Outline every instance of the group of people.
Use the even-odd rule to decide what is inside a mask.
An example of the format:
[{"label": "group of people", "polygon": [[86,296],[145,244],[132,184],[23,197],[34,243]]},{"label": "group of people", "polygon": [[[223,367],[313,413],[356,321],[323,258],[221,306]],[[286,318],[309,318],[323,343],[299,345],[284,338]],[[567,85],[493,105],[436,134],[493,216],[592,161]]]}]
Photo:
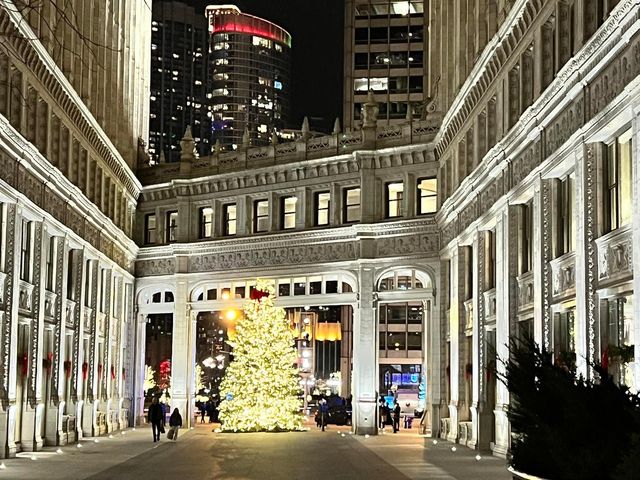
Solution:
[{"label": "group of people", "polygon": [[[160,434],[165,432],[166,420],[165,405],[160,403],[157,397],[154,397],[148,411],[148,421],[152,427],[153,441],[156,442],[160,440]],[[167,435],[170,440],[176,441],[178,437],[178,431],[181,426],[182,428],[182,418],[178,408],[175,408],[169,419],[169,424],[170,430]]]},{"label": "group of people", "polygon": [[201,423],[205,423],[205,417],[209,417],[209,423],[212,423],[218,420],[218,403],[214,400],[210,399],[205,402],[197,402],[196,406],[199,410],[201,418]]},{"label": "group of people", "polygon": [[[393,407],[389,407],[387,403],[384,398],[381,398],[379,408],[379,414],[380,428],[384,429],[386,425],[393,425],[393,433],[397,433],[400,429],[401,409],[399,404],[396,399],[394,402]],[[405,429],[407,426],[405,423]]]}]

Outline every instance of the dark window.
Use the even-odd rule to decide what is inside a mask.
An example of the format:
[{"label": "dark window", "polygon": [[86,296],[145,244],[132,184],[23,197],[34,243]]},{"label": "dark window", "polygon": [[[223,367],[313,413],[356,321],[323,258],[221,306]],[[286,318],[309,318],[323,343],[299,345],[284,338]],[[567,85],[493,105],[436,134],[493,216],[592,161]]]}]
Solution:
[{"label": "dark window", "polygon": [[46,283],[45,288],[49,291],[53,291],[54,285],[54,270],[55,254],[56,240],[53,236],[48,238],[48,243],[46,253]]},{"label": "dark window", "polygon": [[199,238],[211,238],[212,234],[213,216],[213,208],[209,207],[203,207],[199,209]]},{"label": "dark window", "polygon": [[167,212],[166,217],[166,242],[171,243],[175,242],[177,238],[177,231],[178,211],[170,211],[172,212]]},{"label": "dark window", "polygon": [[306,283],[304,282],[295,282],[294,285],[294,295],[305,295],[306,291]]},{"label": "dark window", "polygon": [[326,281],[325,286],[326,293],[337,293],[338,291],[338,282],[329,280],[330,281]]},{"label": "dark window", "polygon": [[236,204],[227,204],[223,206],[223,218],[224,216],[223,232],[225,236],[231,236],[236,234]]},{"label": "dark window", "polygon": [[423,178],[418,180],[418,214],[420,215],[434,213],[437,211],[437,178]]},{"label": "dark window", "polygon": [[168,291],[166,291],[164,296],[164,300],[166,303],[170,303],[174,302],[174,296],[172,292]]},{"label": "dark window", "polygon": [[278,295],[281,296],[290,296],[291,292],[291,287],[289,283],[280,283],[278,286]]},{"label": "dark window", "polygon": [[316,192],[315,195],[315,220],[314,222],[316,226],[324,226],[329,224],[330,208],[330,192]]},{"label": "dark window", "polygon": [[30,272],[31,274],[30,261],[31,255],[30,251],[31,245],[31,237],[32,225],[30,221],[23,220],[22,223],[21,255],[20,272],[20,279],[29,283],[31,279]]},{"label": "dark window", "polygon": [[558,242],[558,256],[565,254],[575,249],[575,229],[576,223],[573,217],[574,191],[574,177],[572,173],[560,182],[558,192],[558,213],[559,217]]},{"label": "dark window", "polygon": [[67,279],[67,299],[71,300],[75,300],[74,277],[74,266],[75,266],[73,250],[69,250],[68,254]]},{"label": "dark window", "polygon": [[236,299],[240,299],[244,298],[245,295],[245,291],[246,287],[242,286],[237,286],[239,287],[235,287],[235,297]]},{"label": "dark window", "polygon": [[207,290],[207,300],[216,300],[217,298],[217,289],[211,289]]},{"label": "dark window", "polygon": [[320,281],[314,281],[309,283],[310,288],[309,292],[311,295],[320,294],[322,293],[322,282]]},{"label": "dark window", "polygon": [[351,223],[356,222],[360,220],[361,189],[358,187],[353,188],[348,188],[344,189],[344,202],[343,223]]},{"label": "dark window", "polygon": [[253,229],[255,233],[268,231],[269,227],[269,204],[268,200],[255,200],[254,203]]},{"label": "dark window", "polygon": [[144,244],[156,244],[156,218],[155,214],[146,214],[145,217],[145,233]]}]

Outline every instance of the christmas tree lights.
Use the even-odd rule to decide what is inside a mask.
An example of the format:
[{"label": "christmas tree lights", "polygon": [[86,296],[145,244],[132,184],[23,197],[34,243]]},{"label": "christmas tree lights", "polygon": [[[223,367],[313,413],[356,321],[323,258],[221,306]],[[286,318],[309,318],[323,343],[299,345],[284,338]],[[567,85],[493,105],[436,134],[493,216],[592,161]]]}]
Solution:
[{"label": "christmas tree lights", "polygon": [[251,298],[243,307],[244,315],[236,321],[236,338],[232,343],[234,359],[227,368],[220,389],[222,400],[220,407],[220,416],[223,431],[244,432],[301,430],[302,417],[299,412],[302,403],[298,397],[299,385],[298,371],[295,365],[297,354],[294,344],[295,335],[287,321],[284,309],[274,306],[274,288],[264,281],[258,281],[256,288],[251,294]]}]

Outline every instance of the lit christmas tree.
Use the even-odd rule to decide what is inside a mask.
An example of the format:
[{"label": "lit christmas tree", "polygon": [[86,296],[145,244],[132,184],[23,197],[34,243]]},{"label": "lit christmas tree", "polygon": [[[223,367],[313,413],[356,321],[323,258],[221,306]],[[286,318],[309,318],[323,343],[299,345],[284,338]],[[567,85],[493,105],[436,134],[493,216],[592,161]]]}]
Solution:
[{"label": "lit christmas tree", "polygon": [[274,288],[264,281],[258,281],[256,288],[251,294],[251,299],[244,305],[244,315],[237,321],[235,341],[231,342],[234,359],[227,368],[220,389],[222,400],[220,407],[220,416],[223,430],[236,432],[300,430],[302,418],[299,412],[301,403],[298,397],[299,383],[298,371],[294,364],[297,360],[297,353],[294,344],[295,335],[287,321],[284,309],[274,306]]}]

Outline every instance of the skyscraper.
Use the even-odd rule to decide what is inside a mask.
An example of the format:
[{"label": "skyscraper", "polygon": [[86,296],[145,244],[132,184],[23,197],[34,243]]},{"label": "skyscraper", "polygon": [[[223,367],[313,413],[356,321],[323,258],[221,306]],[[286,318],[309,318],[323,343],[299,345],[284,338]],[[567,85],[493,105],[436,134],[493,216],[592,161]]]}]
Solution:
[{"label": "skyscraper", "polygon": [[343,124],[346,129],[357,125],[360,117],[361,105],[365,102],[369,89],[374,92],[376,101],[380,103],[378,122],[392,124],[405,121],[409,107],[416,116],[424,99],[428,84],[428,49],[427,40],[428,18],[424,2],[420,0],[345,0],[345,27],[344,40],[345,44],[344,67]]},{"label": "skyscraper", "polygon": [[154,4],[152,16],[150,123],[149,152],[154,159],[158,160],[162,151],[167,162],[179,160],[179,142],[183,135],[187,125],[191,125],[198,152],[202,155],[210,153],[212,141],[211,116],[210,60],[208,45],[207,20],[204,16],[196,13],[193,8],[179,2],[168,1]]},{"label": "skyscraper", "polygon": [[291,36],[287,31],[271,22],[242,12],[235,5],[213,5],[206,8],[206,14],[209,20],[210,51],[213,61],[212,87],[213,105],[213,124],[214,138],[219,140],[224,148],[234,149],[243,144],[244,130],[248,130],[251,145],[267,145],[275,129],[282,129],[288,121],[291,85],[290,62]]}]

